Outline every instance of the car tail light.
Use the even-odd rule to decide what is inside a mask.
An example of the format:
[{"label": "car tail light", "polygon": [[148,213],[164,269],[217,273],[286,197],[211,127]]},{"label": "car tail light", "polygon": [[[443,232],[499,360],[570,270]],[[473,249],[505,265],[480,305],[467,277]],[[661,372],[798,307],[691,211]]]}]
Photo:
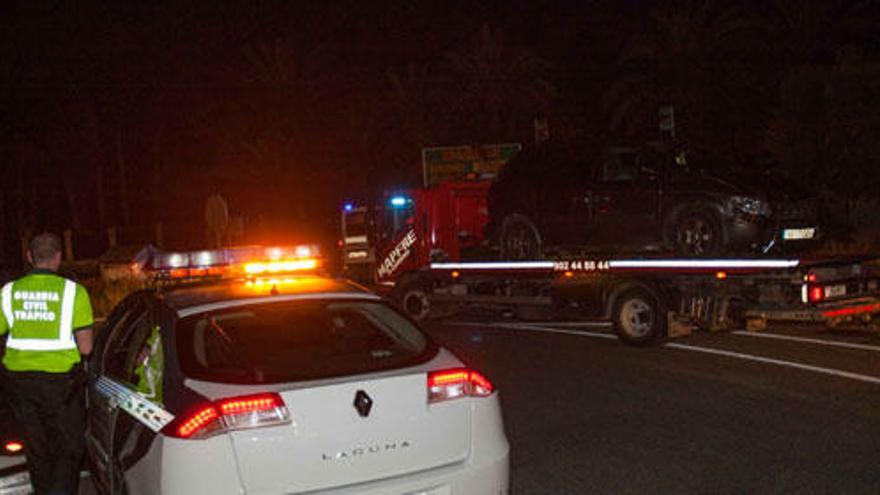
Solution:
[{"label": "car tail light", "polygon": [[817,303],[822,301],[825,297],[824,288],[821,286],[815,285],[811,285],[813,286],[809,286],[808,295],[810,303]]},{"label": "car tail light", "polygon": [[430,372],[427,377],[428,403],[434,403],[464,397],[486,397],[493,393],[494,387],[488,379],[478,372],[462,368]]},{"label": "car tail light", "polygon": [[253,395],[222,399],[205,405],[177,421],[171,422],[164,431],[171,436],[188,439],[204,438],[220,433],[229,431],[285,424],[290,422],[290,414],[280,395],[276,393],[265,393]]},{"label": "car tail light", "polygon": [[9,441],[5,443],[4,448],[5,452],[10,454],[14,454],[18,453],[22,451],[24,447],[22,443],[17,441]]}]

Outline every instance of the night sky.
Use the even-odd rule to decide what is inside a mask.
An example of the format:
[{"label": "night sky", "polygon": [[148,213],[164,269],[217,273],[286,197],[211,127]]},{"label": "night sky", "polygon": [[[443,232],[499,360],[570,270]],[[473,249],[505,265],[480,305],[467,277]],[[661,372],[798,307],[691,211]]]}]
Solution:
[{"label": "night sky", "polygon": [[0,50],[0,155],[5,173],[0,189],[0,253],[7,264],[18,262],[18,236],[45,229],[74,229],[83,255],[99,250],[106,227],[117,226],[123,242],[147,241],[157,220],[165,223],[169,242],[196,244],[204,239],[204,201],[215,192],[228,199],[231,214],[243,216],[251,240],[330,232],[341,200],[375,194],[389,186],[417,185],[421,175],[420,150],[426,146],[512,142],[533,146],[533,118],[546,115],[554,142],[601,144],[658,140],[657,107],[672,104],[676,112],[676,143],[714,170],[740,175],[770,168],[827,198],[876,196],[880,91],[878,3],[793,0],[758,2],[654,2],[633,0],[564,2],[495,1],[398,2],[3,2]]}]

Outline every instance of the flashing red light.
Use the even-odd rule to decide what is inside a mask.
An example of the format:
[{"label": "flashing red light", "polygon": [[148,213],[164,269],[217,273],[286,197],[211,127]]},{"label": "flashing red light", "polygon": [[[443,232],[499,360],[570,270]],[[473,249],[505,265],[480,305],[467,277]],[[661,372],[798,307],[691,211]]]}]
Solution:
[{"label": "flashing red light", "polygon": [[5,451],[8,453],[20,453],[23,449],[23,444],[17,441],[8,441],[4,446]]},{"label": "flashing red light", "polygon": [[463,397],[485,397],[493,394],[494,386],[486,377],[476,371],[460,368],[432,372],[428,374],[427,383],[429,404]]},{"label": "flashing red light", "polygon": [[825,297],[824,288],[821,286],[810,286],[808,294],[809,296],[809,301],[812,303],[817,303],[822,301]]}]

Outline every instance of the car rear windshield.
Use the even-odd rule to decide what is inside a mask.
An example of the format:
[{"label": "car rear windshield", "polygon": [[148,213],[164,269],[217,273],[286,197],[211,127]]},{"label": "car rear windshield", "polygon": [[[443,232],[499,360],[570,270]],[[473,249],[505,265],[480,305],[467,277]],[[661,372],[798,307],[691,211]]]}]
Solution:
[{"label": "car rear windshield", "polygon": [[384,303],[367,301],[296,301],[239,306],[188,316],[178,324],[178,350],[184,374],[189,377],[208,381],[230,383],[273,383],[311,380],[373,372],[415,365],[428,360],[437,353],[436,346],[414,324]]}]

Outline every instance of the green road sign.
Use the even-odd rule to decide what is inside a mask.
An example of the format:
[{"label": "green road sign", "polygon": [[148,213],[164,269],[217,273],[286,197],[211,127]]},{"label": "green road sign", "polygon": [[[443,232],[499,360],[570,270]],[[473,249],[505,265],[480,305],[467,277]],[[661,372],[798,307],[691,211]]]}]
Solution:
[{"label": "green road sign", "polygon": [[422,148],[424,186],[428,187],[445,181],[469,178],[482,179],[490,179],[496,177],[501,168],[523,147],[518,143],[507,143],[502,144],[475,146],[469,145]]}]

